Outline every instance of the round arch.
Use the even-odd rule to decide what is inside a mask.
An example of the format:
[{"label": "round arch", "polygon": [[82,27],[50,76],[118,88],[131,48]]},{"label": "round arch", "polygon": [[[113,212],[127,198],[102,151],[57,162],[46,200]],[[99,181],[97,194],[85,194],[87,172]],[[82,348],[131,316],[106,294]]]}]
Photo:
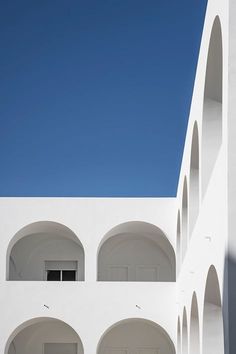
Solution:
[{"label": "round arch", "polygon": [[84,250],[83,246],[75,233],[65,225],[51,221],[38,221],[27,225],[18,231],[13,237],[8,245],[6,257],[6,280],[45,280],[45,267],[43,270],[41,266],[46,267],[46,262],[54,270],[56,270],[56,264],[52,263],[56,261],[60,262],[60,267],[74,270],[76,273],[76,280],[84,280]]},{"label": "round arch", "polygon": [[178,209],[177,219],[177,223],[176,240],[176,256],[177,268],[177,272],[179,272],[181,265],[181,227],[180,216],[180,212]]},{"label": "round arch", "polygon": [[[41,353],[42,348],[47,349],[47,343],[51,343],[55,344],[56,348],[64,349],[65,348],[69,349],[71,353],[75,352],[77,354],[83,354],[84,352],[82,341],[76,331],[69,325],[63,321],[55,318],[49,317],[37,317],[24,322],[17,327],[11,334],[6,342],[4,354],[17,354],[18,352],[26,354],[37,354]],[[44,354],[48,354],[45,350]]]},{"label": "round arch", "polygon": [[177,353],[180,354],[181,352],[181,328],[180,317],[178,317],[177,326]]},{"label": "round arch", "polygon": [[190,238],[198,215],[199,207],[199,139],[198,126],[196,121],[195,121],[193,129],[192,138],[191,152],[190,165],[190,170],[189,193],[190,195],[189,200],[189,230]]},{"label": "round arch", "polygon": [[196,294],[194,291],[192,298],[191,306],[190,325],[190,354],[199,354],[200,352],[200,343],[199,324],[199,317],[198,304]]},{"label": "round arch", "polygon": [[207,277],[205,291],[204,300],[203,323],[203,354],[224,354],[224,338],[223,319],[221,298],[219,282],[217,273],[216,268],[212,265],[209,269]]},{"label": "round arch", "polygon": [[204,197],[211,175],[222,141],[222,101],[223,93],[222,95],[223,65],[223,57],[222,34],[221,25],[219,17],[217,16],[214,21],[212,28],[209,45],[206,69],[204,97],[203,110],[202,133],[202,157],[201,155],[202,163],[202,197]]},{"label": "round arch", "polygon": [[138,221],[130,221],[116,226],[109,231],[103,238],[99,246],[97,256],[97,269],[98,267],[97,277],[98,281],[175,281],[176,269],[175,252],[170,242],[161,229],[154,225],[149,223]]},{"label": "round arch", "polygon": [[184,180],[182,196],[182,253],[182,260],[184,259],[187,248],[188,240],[188,192],[187,177],[185,176]]},{"label": "round arch", "polygon": [[173,343],[166,331],[160,326],[156,323],[152,321],[141,318],[130,318],[118,322],[113,325],[105,331],[100,340],[97,347],[97,354],[101,354],[114,353],[124,354],[128,352],[130,348],[137,350],[140,354],[144,354],[148,353],[152,354],[157,352],[157,350],[166,354],[175,354],[175,348]]},{"label": "round arch", "polygon": [[185,306],[183,311],[182,328],[182,354],[188,354],[188,331],[187,314]]}]

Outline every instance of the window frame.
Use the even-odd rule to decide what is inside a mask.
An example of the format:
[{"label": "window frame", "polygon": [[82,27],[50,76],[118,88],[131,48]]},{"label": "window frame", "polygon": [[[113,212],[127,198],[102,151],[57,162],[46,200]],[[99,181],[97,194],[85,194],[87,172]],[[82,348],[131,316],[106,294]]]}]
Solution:
[{"label": "window frame", "polygon": [[[63,271],[71,271],[75,272],[75,278],[74,280],[68,280],[70,281],[78,281],[78,261],[58,260],[45,260],[44,263],[44,275],[45,281],[49,281],[47,282],[54,281],[65,281],[63,282],[69,281],[67,280],[63,280]],[[48,272],[50,271],[59,271],[60,273],[60,280],[48,280]],[[63,262],[71,262],[75,263],[75,267],[67,267],[63,268],[62,265]],[[51,262],[56,264],[56,266],[55,265],[51,268],[49,267],[51,266],[46,264]],[[57,266],[56,262],[57,263],[59,264]]]},{"label": "window frame", "polygon": [[[67,280],[63,280],[63,273],[64,271],[68,271],[75,272],[75,279],[73,280],[68,280],[71,281],[77,281],[77,270],[71,269],[47,269],[45,270],[46,274],[46,281],[69,281]],[[50,272],[51,271],[55,271],[60,272],[60,279],[58,280],[48,280],[48,272]]]}]

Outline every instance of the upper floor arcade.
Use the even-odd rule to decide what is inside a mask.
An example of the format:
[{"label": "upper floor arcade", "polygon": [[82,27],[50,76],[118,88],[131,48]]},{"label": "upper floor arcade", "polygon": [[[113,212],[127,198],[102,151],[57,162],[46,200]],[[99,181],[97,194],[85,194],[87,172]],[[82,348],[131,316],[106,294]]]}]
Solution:
[{"label": "upper floor arcade", "polygon": [[[0,199],[0,210],[5,214],[1,232],[3,243],[1,250],[1,259],[5,259],[2,269],[6,270],[1,275],[1,279],[9,281],[61,281],[136,282],[174,282],[176,275],[176,265],[174,245],[174,222],[170,222],[169,215],[174,215],[175,205],[175,199],[157,199],[153,200],[133,199],[128,200],[129,205],[127,209],[127,200],[111,199],[50,199],[34,199],[24,199],[8,200],[6,204]],[[47,207],[51,202],[54,206],[53,210]],[[32,215],[26,213],[29,208]]]}]

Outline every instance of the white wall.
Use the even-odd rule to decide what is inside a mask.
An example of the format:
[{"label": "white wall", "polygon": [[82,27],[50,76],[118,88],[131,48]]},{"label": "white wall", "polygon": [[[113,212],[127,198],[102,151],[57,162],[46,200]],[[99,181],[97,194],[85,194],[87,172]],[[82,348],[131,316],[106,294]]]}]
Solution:
[{"label": "white wall", "polygon": [[[174,198],[164,199],[129,198],[125,199],[61,198],[0,198],[0,212],[2,219],[0,226],[1,245],[0,252],[0,303],[9,304],[2,309],[2,315],[5,319],[4,323],[0,322],[0,352],[6,354],[5,349],[6,343],[14,338],[14,330],[23,323],[33,318],[44,317],[50,317],[62,320],[75,329],[83,344],[85,353],[95,354],[100,340],[104,332],[116,322],[129,318],[143,318],[154,322],[161,326],[169,335],[173,342],[175,338],[175,328],[172,316],[175,311],[174,299],[175,295],[175,282],[160,282],[97,282],[97,258],[100,247],[106,235],[118,225],[133,222],[138,223],[139,230],[143,224],[152,225],[151,230],[157,228],[163,231],[165,241],[160,242],[161,249],[166,253],[166,246],[170,240],[172,253],[175,240],[175,217],[176,203]],[[52,257],[51,251],[55,252],[54,241],[60,246],[60,257],[67,258],[73,254],[73,258],[77,255],[78,247],[75,243],[77,237],[84,249],[85,259],[85,282],[77,282],[6,281],[7,267],[7,254],[15,242],[14,258],[18,261],[37,262],[40,268],[45,257]],[[50,226],[50,238],[46,237],[47,246],[45,252],[44,243],[36,241],[42,238],[35,232],[29,237],[21,238],[25,234],[25,230],[31,230],[30,225],[37,223],[35,230],[42,229],[42,225]],[[52,233],[58,229],[60,237],[52,240]],[[170,311],[166,314],[166,305]],[[63,239],[64,230],[67,238]],[[43,228],[44,236],[47,229]],[[36,245],[37,251],[32,251]],[[58,253],[52,255],[58,258]],[[152,239],[153,235],[146,235]],[[31,241],[26,244],[27,238]],[[24,258],[19,255],[23,252]],[[19,244],[15,243],[18,239]],[[27,256],[32,253],[31,257]]]},{"label": "white wall", "polygon": [[[233,0],[229,0],[229,38],[228,73],[229,77],[228,92],[228,125],[227,129],[228,139],[228,229],[229,239],[227,260],[228,284],[228,296],[225,306],[224,315],[227,320],[226,336],[229,333],[227,340],[228,344],[228,353],[234,353],[236,345],[236,338],[235,334],[236,322],[236,304],[235,300],[236,286],[235,280],[236,274],[236,217],[235,219],[236,211],[236,190],[235,186],[236,176],[236,150],[235,146],[236,126],[236,46],[236,23],[235,19],[236,15],[236,2]],[[228,305],[230,310],[228,311]]]},{"label": "white wall", "polygon": [[[29,319],[41,316],[48,316],[61,319],[71,325],[79,335],[84,345],[85,354],[95,354],[98,343],[106,331],[119,321],[132,318],[142,318],[158,323],[169,335],[171,340],[176,344],[177,330],[177,319],[181,319],[179,326],[179,342],[189,341],[192,298],[195,292],[198,306],[199,330],[194,332],[199,336],[200,354],[202,353],[203,339],[204,300],[208,271],[212,265],[216,271],[219,287],[220,300],[216,310],[224,313],[225,354],[234,353],[235,349],[234,328],[236,308],[235,303],[235,256],[236,252],[235,233],[235,164],[235,117],[236,67],[235,54],[236,32],[235,19],[236,9],[235,2],[231,0],[209,0],[206,15],[193,94],[188,127],[176,198],[0,198],[0,213],[1,217],[0,230],[1,245],[0,252],[0,302],[5,305],[1,310],[4,323],[0,323],[0,352],[4,354],[5,346],[11,334],[20,324]],[[118,225],[134,221],[141,221],[158,227],[166,236],[172,246],[176,245],[178,211],[179,217],[178,277],[176,283],[162,282],[97,282],[97,257],[105,236]],[[85,250],[85,282],[76,282],[72,284],[53,284],[37,282],[5,282],[7,270],[6,261],[8,247],[14,237],[25,225],[44,220],[50,220],[66,226],[79,238]],[[199,203],[193,223],[190,211],[192,194],[187,187],[184,206],[182,213],[183,190],[184,182],[191,187],[190,177],[191,152],[193,129],[197,122],[199,137],[199,186],[194,185],[194,190],[199,192]],[[214,79],[214,59],[212,68],[207,73],[208,53],[213,25],[217,15],[220,21],[223,44],[223,58],[222,83]],[[106,278],[105,269],[107,263],[120,262],[115,237],[110,250],[101,249],[101,269],[102,277]],[[104,337],[104,343],[119,345],[121,336],[128,347],[132,346],[127,335],[131,330],[118,328],[116,334]],[[149,265],[162,256],[163,265],[166,260],[163,254],[149,243],[143,243],[137,250],[141,257],[140,248],[146,248],[145,254],[150,254]],[[129,263],[133,243],[129,242],[122,251],[122,263]],[[158,345],[163,340],[153,335],[147,341]],[[140,335],[134,337],[139,342],[144,329],[135,328]],[[220,106],[216,104],[209,103],[209,98],[219,102]],[[186,317],[183,324],[183,314],[186,308]],[[209,353],[210,348],[204,347],[205,352]],[[196,341],[191,337],[190,344]],[[222,86],[222,98],[219,93]],[[212,146],[216,137],[216,145]],[[50,305],[45,309],[44,304]],[[231,330],[227,327],[231,324]]]},{"label": "white wall", "polygon": [[[227,176],[228,172],[227,165],[227,146],[228,64],[228,1],[222,0],[209,0],[208,2],[197,69],[187,132],[177,194],[178,209],[181,210],[184,180],[187,179],[189,186],[191,147],[194,127],[197,121],[199,132],[199,210],[193,230],[188,229],[187,244],[187,251],[182,263],[177,282],[177,302],[176,333],[178,315],[182,320],[184,307],[186,308],[187,316],[187,333],[188,339],[190,334],[191,312],[191,302],[195,291],[199,310],[199,320],[200,326],[199,331],[200,353],[202,353],[203,331],[203,318],[204,298],[207,276],[209,269],[212,265],[215,267],[219,281],[221,304],[220,308],[221,314],[227,301],[227,277],[226,254],[228,239],[228,222]],[[213,25],[217,17],[220,24],[221,30],[217,29],[217,36],[214,31],[213,56],[211,47],[210,60],[208,54]],[[221,55],[221,38],[220,30],[222,34],[223,49],[222,58],[217,55]],[[188,226],[191,221],[188,208]],[[204,352],[211,353],[208,345]],[[212,292],[217,291],[212,284]],[[195,339],[191,337],[191,341],[195,343]],[[223,62],[223,69],[219,68]],[[188,204],[191,205],[191,198]],[[182,239],[182,229],[181,234],[180,239]],[[190,192],[189,197],[192,197]]]}]

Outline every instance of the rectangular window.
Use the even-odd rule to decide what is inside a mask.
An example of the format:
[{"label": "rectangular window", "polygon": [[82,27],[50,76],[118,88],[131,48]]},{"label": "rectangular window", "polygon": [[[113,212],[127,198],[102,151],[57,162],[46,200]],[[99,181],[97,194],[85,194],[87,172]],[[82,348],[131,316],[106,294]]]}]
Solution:
[{"label": "rectangular window", "polygon": [[49,281],[75,281],[78,279],[77,274],[77,261],[45,261],[46,280]]},{"label": "rectangular window", "polygon": [[47,270],[47,281],[60,281],[61,279],[61,273],[60,275],[61,271],[59,270]]},{"label": "rectangular window", "polygon": [[62,270],[62,281],[75,281],[76,279],[76,271],[74,270]]}]

